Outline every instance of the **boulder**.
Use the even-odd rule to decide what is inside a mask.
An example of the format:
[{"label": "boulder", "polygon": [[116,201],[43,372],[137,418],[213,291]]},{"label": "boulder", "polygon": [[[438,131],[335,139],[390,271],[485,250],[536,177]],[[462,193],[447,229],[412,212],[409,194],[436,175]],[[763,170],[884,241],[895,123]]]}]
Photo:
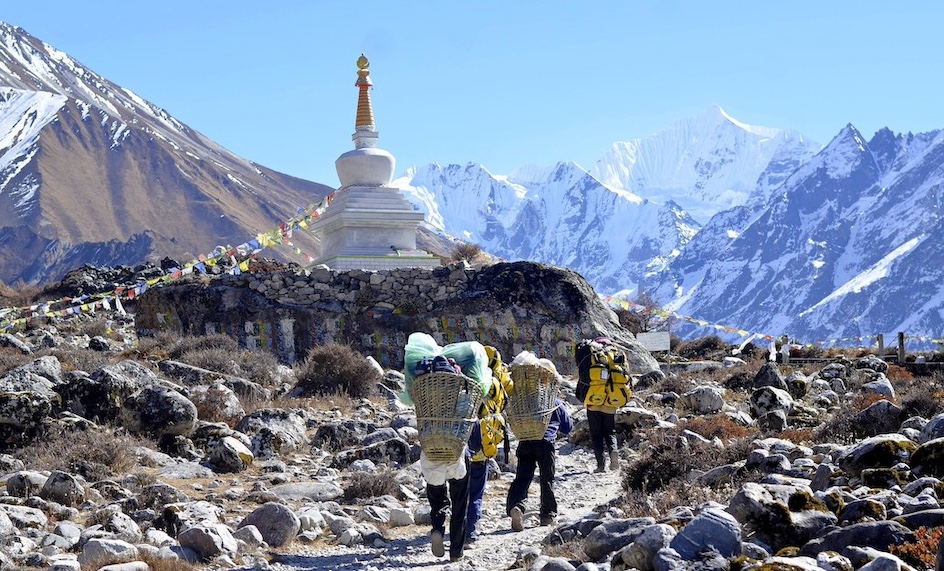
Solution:
[{"label": "boulder", "polygon": [[151,384],[143,387],[126,398],[122,404],[120,419],[123,426],[131,432],[158,437],[166,435],[177,436],[184,436],[192,432],[196,424],[198,414],[195,406],[186,396],[175,390],[159,384]]},{"label": "boulder", "polygon": [[280,547],[290,542],[298,534],[301,525],[298,517],[285,505],[273,502],[268,502],[249,513],[240,523],[237,527],[240,528],[250,524],[257,528],[265,541],[271,547]]}]

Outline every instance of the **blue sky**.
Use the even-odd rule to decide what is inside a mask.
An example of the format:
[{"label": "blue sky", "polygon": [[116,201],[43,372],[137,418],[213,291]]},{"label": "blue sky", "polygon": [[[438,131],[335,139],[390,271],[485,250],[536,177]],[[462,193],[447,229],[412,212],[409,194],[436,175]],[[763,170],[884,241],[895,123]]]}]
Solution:
[{"label": "blue sky", "polygon": [[381,146],[397,156],[397,175],[412,165],[477,162],[499,175],[529,163],[543,166],[570,159],[588,168],[614,142],[643,137],[716,104],[736,119],[749,124],[795,129],[824,144],[850,122],[868,137],[885,125],[898,132],[944,129],[944,45],[939,41],[944,2],[773,1],[441,2],[174,0],[143,2],[47,0],[43,2],[4,2],[0,18],[68,53],[93,70],[135,92],[237,154],[285,173],[335,186],[334,158],[352,148],[357,57],[364,51],[371,60],[372,96]]}]

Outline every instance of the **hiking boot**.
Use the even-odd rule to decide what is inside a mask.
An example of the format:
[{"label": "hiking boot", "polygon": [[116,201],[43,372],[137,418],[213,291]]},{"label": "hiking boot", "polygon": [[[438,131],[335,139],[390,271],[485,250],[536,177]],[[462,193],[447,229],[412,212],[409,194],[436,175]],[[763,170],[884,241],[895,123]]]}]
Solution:
[{"label": "hiking boot", "polygon": [[615,471],[619,469],[619,455],[617,450],[612,450],[609,455],[610,459],[610,471]]},{"label": "hiking boot", "polygon": [[463,552],[461,552],[457,554],[450,554],[450,560],[451,562],[455,562],[461,560],[463,556]]},{"label": "hiking boot", "polygon": [[511,520],[511,527],[513,531],[523,531],[524,528],[523,523],[523,514],[522,509],[516,506],[511,509],[509,513]]},{"label": "hiking boot", "polygon": [[601,473],[605,472],[605,465],[603,464],[597,464],[597,466],[595,470],[594,469],[594,473]]},{"label": "hiking boot", "polygon": [[443,532],[436,530],[432,530],[430,537],[432,554],[436,557],[443,557],[445,553]]},{"label": "hiking boot", "polygon": [[552,515],[540,515],[540,525],[544,526],[548,526],[556,524],[556,518]]}]

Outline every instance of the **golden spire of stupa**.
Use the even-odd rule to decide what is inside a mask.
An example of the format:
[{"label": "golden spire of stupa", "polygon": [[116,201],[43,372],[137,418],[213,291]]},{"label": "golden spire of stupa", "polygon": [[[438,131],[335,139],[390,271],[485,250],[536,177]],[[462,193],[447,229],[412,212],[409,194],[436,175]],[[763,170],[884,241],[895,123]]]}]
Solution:
[{"label": "golden spire of stupa", "polygon": [[369,75],[369,62],[366,56],[362,53],[357,62],[358,70],[357,74],[358,78],[355,84],[359,89],[358,101],[355,126],[355,130],[374,130],[374,121],[370,97],[369,90],[372,85]]}]

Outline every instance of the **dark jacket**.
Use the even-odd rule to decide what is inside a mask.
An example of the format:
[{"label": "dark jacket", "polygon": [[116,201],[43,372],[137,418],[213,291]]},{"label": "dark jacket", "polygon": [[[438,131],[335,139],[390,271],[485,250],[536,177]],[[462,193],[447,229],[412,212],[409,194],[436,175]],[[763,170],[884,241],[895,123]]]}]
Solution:
[{"label": "dark jacket", "polygon": [[573,421],[567,412],[563,402],[558,399],[545,433],[543,439],[549,442],[555,442],[558,433],[565,435],[570,433],[573,428]]}]

